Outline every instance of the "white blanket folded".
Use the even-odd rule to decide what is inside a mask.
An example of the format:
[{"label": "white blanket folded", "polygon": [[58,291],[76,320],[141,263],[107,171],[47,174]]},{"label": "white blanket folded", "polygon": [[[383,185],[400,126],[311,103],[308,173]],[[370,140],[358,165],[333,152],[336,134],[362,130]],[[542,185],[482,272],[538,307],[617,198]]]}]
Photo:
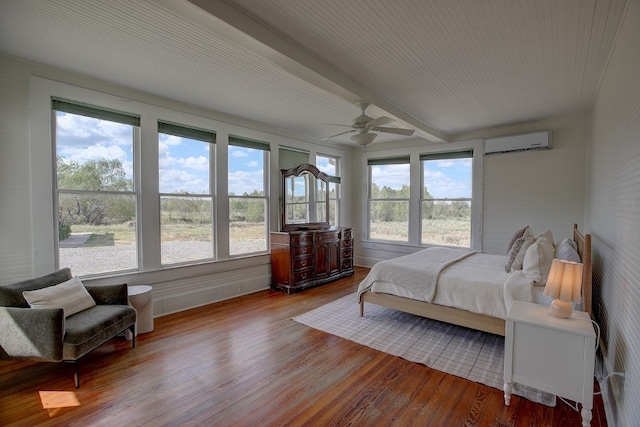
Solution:
[{"label": "white blanket folded", "polygon": [[358,290],[358,295],[369,289],[375,281],[392,282],[405,289],[411,294],[418,296],[422,300],[432,302],[436,292],[438,277],[443,269],[459,260],[470,256],[473,252],[457,249],[434,247],[394,259],[376,263],[367,276],[360,284]]}]

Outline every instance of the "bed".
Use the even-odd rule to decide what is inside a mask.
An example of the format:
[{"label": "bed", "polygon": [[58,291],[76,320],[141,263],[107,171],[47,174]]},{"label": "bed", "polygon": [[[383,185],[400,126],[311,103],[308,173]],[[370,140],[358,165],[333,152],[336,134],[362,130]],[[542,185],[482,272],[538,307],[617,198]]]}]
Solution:
[{"label": "bed", "polygon": [[[520,269],[508,273],[504,270],[505,256],[442,248],[429,248],[422,251],[377,263],[359,285],[358,296],[360,307],[360,316],[364,316],[365,303],[371,303],[441,321],[501,335],[505,334],[506,311],[513,300],[521,300],[547,304],[551,301],[542,294],[544,287],[524,275]],[[591,314],[591,236],[580,232],[574,223],[572,237],[577,252],[584,267],[581,310]],[[439,259],[437,266],[430,266],[426,263],[433,258]],[[420,280],[427,284],[419,287],[416,282]]]}]

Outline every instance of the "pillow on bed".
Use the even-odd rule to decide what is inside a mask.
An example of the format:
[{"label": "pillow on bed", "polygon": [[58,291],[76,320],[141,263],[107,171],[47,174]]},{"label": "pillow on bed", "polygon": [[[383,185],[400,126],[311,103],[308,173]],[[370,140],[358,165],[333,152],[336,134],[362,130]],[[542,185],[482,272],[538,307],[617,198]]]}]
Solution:
[{"label": "pillow on bed", "polygon": [[556,244],[556,248],[557,248],[562,245],[567,245],[574,249],[575,250],[577,250],[577,244],[573,240],[569,238],[566,238],[560,241]]},{"label": "pillow on bed", "polygon": [[512,237],[507,247],[507,256],[511,250],[512,247],[516,241],[517,240],[524,236],[525,232],[529,229],[528,225],[516,231]]},{"label": "pillow on bed", "polygon": [[535,281],[537,285],[544,286],[546,282],[555,253],[555,248],[553,242],[553,237],[551,231],[547,230],[536,237],[535,241],[530,245],[525,254],[523,262],[523,275],[529,279]]},{"label": "pillow on bed", "polygon": [[511,247],[507,256],[507,260],[505,266],[505,270],[509,273],[515,270],[522,269],[524,257],[528,248],[535,240],[534,236],[529,227],[526,227],[524,235],[517,239],[516,240]]},{"label": "pillow on bed", "polygon": [[575,244],[572,240],[568,239],[564,239],[556,245],[555,251],[555,258],[562,260],[577,262],[582,262],[578,253],[575,248]]}]

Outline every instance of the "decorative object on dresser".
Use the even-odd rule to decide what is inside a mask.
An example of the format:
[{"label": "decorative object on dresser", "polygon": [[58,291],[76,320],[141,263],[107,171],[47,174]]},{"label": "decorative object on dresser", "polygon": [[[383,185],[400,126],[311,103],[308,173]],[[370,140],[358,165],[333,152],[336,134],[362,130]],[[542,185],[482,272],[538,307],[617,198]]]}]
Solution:
[{"label": "decorative object on dresser", "polygon": [[329,223],[330,213],[330,182],[339,182],[339,178],[330,176],[320,171],[313,164],[303,164],[293,168],[281,170],[282,182],[281,232],[270,232],[272,280],[271,287],[288,293],[328,282],[354,274],[353,265],[353,229],[345,227],[331,227]]}]

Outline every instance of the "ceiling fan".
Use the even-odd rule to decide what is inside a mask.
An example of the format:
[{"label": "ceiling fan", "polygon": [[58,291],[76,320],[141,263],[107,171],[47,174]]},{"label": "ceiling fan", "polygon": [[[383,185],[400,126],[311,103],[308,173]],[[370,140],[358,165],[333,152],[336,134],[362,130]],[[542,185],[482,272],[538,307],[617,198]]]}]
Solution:
[{"label": "ceiling fan", "polygon": [[408,129],[389,127],[380,127],[383,125],[389,124],[396,121],[390,117],[382,116],[375,119],[366,115],[365,111],[370,104],[368,101],[361,100],[355,104],[361,111],[361,115],[353,119],[351,125],[337,124],[332,125],[351,127],[348,131],[338,133],[322,139],[326,140],[349,133],[358,132],[351,136],[351,140],[364,147],[372,142],[377,137],[377,133],[372,132],[381,132],[401,135],[410,136],[414,133],[414,129]]}]

